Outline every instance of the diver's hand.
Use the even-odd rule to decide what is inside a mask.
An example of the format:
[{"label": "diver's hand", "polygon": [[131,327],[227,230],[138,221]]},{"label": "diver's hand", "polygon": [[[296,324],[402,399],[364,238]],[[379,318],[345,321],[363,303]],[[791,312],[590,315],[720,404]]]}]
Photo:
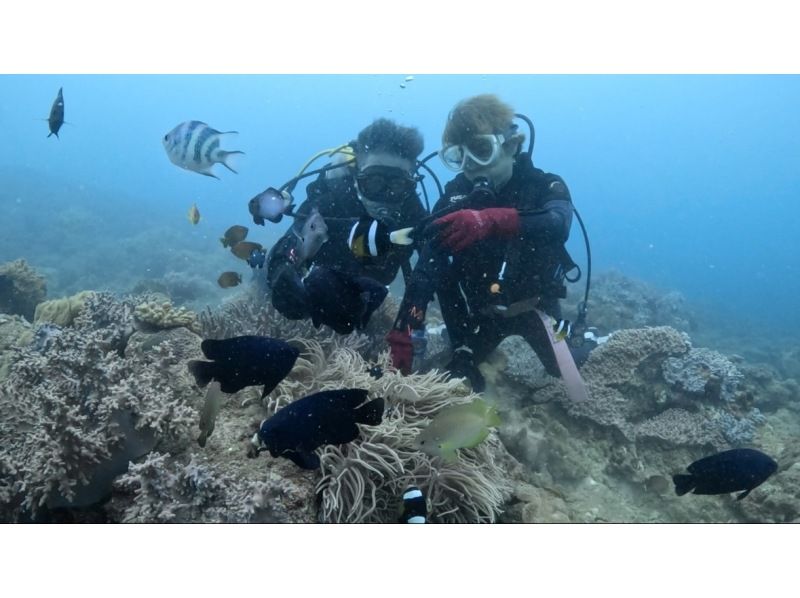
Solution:
[{"label": "diver's hand", "polygon": [[390,357],[392,365],[404,375],[408,375],[411,370],[413,358],[413,347],[410,333],[402,330],[393,329],[384,337],[390,346]]},{"label": "diver's hand", "polygon": [[455,253],[465,250],[475,243],[491,237],[507,239],[517,235],[520,229],[519,214],[515,208],[489,208],[481,210],[463,209],[446,215],[432,222],[438,229],[438,238],[445,247]]}]

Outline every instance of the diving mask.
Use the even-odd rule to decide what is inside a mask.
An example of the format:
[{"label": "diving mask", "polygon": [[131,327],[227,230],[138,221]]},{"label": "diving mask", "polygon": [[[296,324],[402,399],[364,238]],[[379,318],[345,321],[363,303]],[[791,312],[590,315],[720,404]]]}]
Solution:
[{"label": "diving mask", "polygon": [[468,159],[481,166],[486,166],[494,162],[498,156],[503,145],[507,140],[506,136],[501,134],[474,135],[466,144],[449,145],[442,148],[439,153],[440,157],[447,168],[454,171],[459,172],[463,170]]},{"label": "diving mask", "polygon": [[356,174],[356,181],[360,194],[365,198],[374,202],[383,203],[397,203],[402,201],[414,192],[417,182],[416,178],[399,168],[384,166],[371,166]]}]

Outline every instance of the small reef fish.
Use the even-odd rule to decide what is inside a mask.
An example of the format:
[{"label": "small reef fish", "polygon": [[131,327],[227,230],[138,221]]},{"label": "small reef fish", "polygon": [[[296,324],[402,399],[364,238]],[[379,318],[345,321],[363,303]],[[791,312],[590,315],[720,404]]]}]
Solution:
[{"label": "small reef fish", "polygon": [[203,388],[213,380],[217,380],[223,393],[234,393],[249,386],[263,385],[262,398],[271,392],[291,371],[300,351],[282,340],[269,337],[246,335],[219,340],[207,339],[201,342],[201,349],[205,357],[213,361],[191,360],[188,364],[189,372],[193,375],[198,386]]},{"label": "small reef fish", "polygon": [[194,202],[187,212],[187,217],[190,223],[194,225],[198,224],[201,218],[200,212],[195,203]]},{"label": "small reef fish", "polygon": [[214,429],[216,419],[220,411],[225,398],[220,388],[219,382],[212,381],[208,386],[200,415],[199,427],[201,432],[197,440],[200,447],[205,447],[207,441]]},{"label": "small reef fish", "polygon": [[242,277],[238,272],[227,271],[220,275],[217,281],[219,286],[223,288],[229,288],[234,287],[238,285],[242,282]]},{"label": "small reef fish", "polygon": [[325,267],[314,267],[302,282],[308,294],[313,326],[318,328],[324,323],[340,334],[349,334],[355,329],[364,329],[374,311],[381,305],[388,293],[388,288],[368,277],[357,277]]},{"label": "small reef fish", "polygon": [[256,242],[242,241],[231,247],[231,252],[238,258],[246,261],[250,258],[253,251],[263,251],[263,246]]},{"label": "small reef fish", "polygon": [[163,137],[162,143],[171,162],[180,167],[209,177],[218,178],[210,169],[218,162],[236,174],[236,172],[227,161],[230,156],[236,154],[245,154],[241,151],[227,151],[220,149],[220,136],[228,134],[236,134],[236,131],[219,132],[201,121],[187,121],[178,125]]},{"label": "small reef fish", "polygon": [[338,445],[349,443],[359,436],[358,424],[375,426],[381,424],[384,408],[383,397],[367,401],[368,390],[362,389],[340,389],[319,392],[300,399],[279,410],[271,417],[262,422],[254,441],[267,449],[273,457],[286,457],[303,469],[315,469],[320,467],[320,459],[313,451],[322,446],[333,444]]},{"label": "small reef fish", "polygon": [[54,135],[59,138],[58,133],[61,127],[64,123],[64,101],[62,92],[63,88],[60,88],[58,92],[57,96],[52,105],[48,121],[50,132],[47,137]]},{"label": "small reef fish", "polygon": [[263,269],[266,261],[267,253],[264,249],[260,250],[255,250],[251,251],[250,255],[246,261],[251,268],[258,268]]},{"label": "small reef fish", "polygon": [[567,320],[557,320],[553,325],[553,329],[554,337],[556,341],[561,341],[567,338],[571,335],[571,323]]},{"label": "small reef fish", "polygon": [[399,523],[420,524],[427,523],[427,506],[425,497],[419,488],[415,486],[410,486],[404,492],[402,498],[402,512],[398,521]]},{"label": "small reef fish", "polygon": [[729,450],[697,460],[687,467],[690,474],[677,474],[672,476],[676,494],[681,496],[691,491],[699,495],[713,495],[742,491],[736,498],[740,501],[777,471],[778,465],[771,457],[757,450],[741,448]]},{"label": "small reef fish", "polygon": [[351,251],[357,258],[374,257],[380,256],[392,250],[393,245],[407,246],[415,243],[415,238],[423,232],[424,228],[420,226],[414,227],[408,227],[391,231],[382,223],[369,217],[363,217],[352,227],[349,236],[348,243]]},{"label": "small reef fish", "polygon": [[474,447],[481,443],[490,433],[489,427],[497,426],[501,423],[495,407],[480,399],[476,399],[470,403],[451,406],[442,409],[416,438],[414,442],[414,447],[432,456],[439,456],[448,461],[455,460],[457,449]]},{"label": "small reef fish", "polygon": [[253,217],[254,223],[258,225],[264,225],[265,219],[273,223],[279,223],[284,214],[291,214],[292,204],[292,198],[290,194],[286,192],[281,192],[270,186],[264,191],[251,199],[248,204],[249,211]]},{"label": "small reef fish", "polygon": [[311,260],[317,253],[321,247],[328,239],[328,228],[322,216],[315,207],[309,216],[302,220],[296,219],[292,229],[299,240],[300,245],[297,251],[300,264],[305,264]]},{"label": "small reef fish", "polygon": [[224,234],[220,239],[222,246],[226,248],[235,246],[238,243],[244,241],[249,231],[247,227],[239,225],[233,225],[226,230]]},{"label": "small reef fish", "polygon": [[383,368],[377,364],[370,367],[367,371],[368,374],[375,379],[380,379],[383,375]]}]

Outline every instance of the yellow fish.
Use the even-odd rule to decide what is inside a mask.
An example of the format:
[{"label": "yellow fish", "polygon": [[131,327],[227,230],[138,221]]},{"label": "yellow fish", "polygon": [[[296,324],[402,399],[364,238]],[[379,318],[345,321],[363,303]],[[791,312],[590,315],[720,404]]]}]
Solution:
[{"label": "yellow fish", "polygon": [[194,202],[188,211],[187,216],[189,221],[194,225],[198,224],[201,218],[200,213],[195,203]]},{"label": "yellow fish", "polygon": [[456,456],[456,450],[460,448],[472,448],[484,441],[490,432],[489,427],[497,426],[501,423],[495,407],[480,398],[466,404],[461,404],[447,407],[440,411],[414,441],[414,447],[432,456],[439,456],[448,461],[454,460]]}]

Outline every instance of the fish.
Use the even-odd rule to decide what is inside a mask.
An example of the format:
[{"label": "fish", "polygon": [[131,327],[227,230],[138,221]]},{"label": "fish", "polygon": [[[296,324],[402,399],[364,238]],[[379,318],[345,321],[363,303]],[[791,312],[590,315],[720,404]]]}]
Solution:
[{"label": "fish", "polygon": [[446,407],[439,412],[428,425],[414,440],[414,447],[432,456],[439,456],[448,461],[455,460],[457,449],[475,447],[488,437],[491,427],[500,425],[501,421],[495,407],[479,398],[467,404],[462,404]]},{"label": "fish", "polygon": [[300,245],[297,254],[301,265],[310,261],[317,253],[321,247],[328,239],[328,228],[323,217],[315,207],[305,219],[296,219],[292,227],[294,233],[300,241]]},{"label": "fish", "polygon": [[219,132],[201,121],[186,121],[176,126],[162,138],[162,143],[171,162],[180,167],[209,177],[218,178],[210,169],[218,162],[236,174],[236,172],[228,162],[229,156],[237,154],[245,154],[241,151],[228,151],[220,149],[220,136],[230,134],[237,134],[236,131]]},{"label": "fish", "polygon": [[61,127],[64,123],[64,109],[63,88],[59,88],[57,96],[52,105],[48,121],[50,132],[47,137],[54,135],[59,138],[58,133]]},{"label": "fish", "polygon": [[187,365],[198,386],[204,388],[213,380],[219,381],[222,393],[234,393],[249,386],[263,385],[262,398],[269,394],[291,371],[299,354],[299,350],[282,340],[264,336],[245,335],[221,340],[207,339],[202,341],[201,349],[205,357],[213,361],[191,360]]},{"label": "fish", "polygon": [[253,250],[249,256],[246,261],[251,268],[258,268],[263,269],[266,261],[267,252],[263,250]]},{"label": "fish", "polygon": [[571,335],[571,324],[569,320],[562,319],[555,322],[552,327],[553,328],[554,338],[557,341],[561,341],[567,338]]},{"label": "fish", "polygon": [[383,369],[378,363],[368,368],[367,373],[376,380],[382,378],[383,374],[384,374]]},{"label": "fish", "polygon": [[214,430],[215,425],[215,421],[220,411],[225,398],[220,388],[219,382],[213,381],[208,385],[200,416],[199,427],[201,432],[197,440],[200,447],[205,447],[206,442]]},{"label": "fish", "polygon": [[194,202],[187,212],[187,217],[190,223],[194,225],[197,225],[201,218],[200,212],[195,203]]},{"label": "fish", "polygon": [[425,497],[421,490],[415,486],[409,486],[404,492],[402,496],[402,511],[398,521],[399,523],[420,524],[427,523],[427,506]]},{"label": "fish", "polygon": [[258,225],[264,225],[264,219],[268,220],[273,223],[279,223],[285,214],[291,214],[292,210],[293,198],[287,191],[282,192],[277,190],[272,187],[268,187],[267,189],[254,197],[249,201],[248,206],[249,211],[253,218],[254,223]]},{"label": "fish", "polygon": [[405,82],[409,82],[413,80],[414,80],[414,76],[413,76],[410,75],[405,77]]},{"label": "fish", "polygon": [[239,285],[242,281],[242,277],[239,273],[230,271],[226,271],[220,275],[217,281],[219,286],[223,288],[228,288],[233,287]]},{"label": "fish", "polygon": [[302,281],[308,295],[313,326],[317,328],[324,324],[330,327],[339,334],[349,334],[355,329],[361,330],[365,328],[374,311],[380,306],[388,293],[388,288],[371,278],[355,276],[325,267],[314,267]]},{"label": "fish", "polygon": [[250,258],[253,251],[263,251],[263,246],[256,242],[242,241],[231,247],[231,252],[238,258],[246,261]]},{"label": "fish", "polygon": [[244,241],[249,231],[247,227],[239,225],[233,225],[226,230],[224,234],[220,239],[222,246],[226,248],[235,246],[238,243]]},{"label": "fish", "polygon": [[722,452],[697,460],[687,467],[689,474],[677,474],[672,476],[676,495],[681,496],[691,491],[699,495],[714,495],[742,491],[736,498],[741,501],[755,488],[761,484],[777,471],[778,465],[776,461],[762,452],[754,449],[739,448]]},{"label": "fish", "polygon": [[375,426],[381,423],[384,410],[384,398],[378,398],[368,401],[368,389],[353,388],[323,391],[302,398],[277,411],[273,416],[261,422],[257,436],[261,445],[267,448],[272,456],[288,458],[303,469],[316,469],[320,467],[319,457],[312,451],[329,444],[339,445],[351,442],[360,436],[357,424]]}]

